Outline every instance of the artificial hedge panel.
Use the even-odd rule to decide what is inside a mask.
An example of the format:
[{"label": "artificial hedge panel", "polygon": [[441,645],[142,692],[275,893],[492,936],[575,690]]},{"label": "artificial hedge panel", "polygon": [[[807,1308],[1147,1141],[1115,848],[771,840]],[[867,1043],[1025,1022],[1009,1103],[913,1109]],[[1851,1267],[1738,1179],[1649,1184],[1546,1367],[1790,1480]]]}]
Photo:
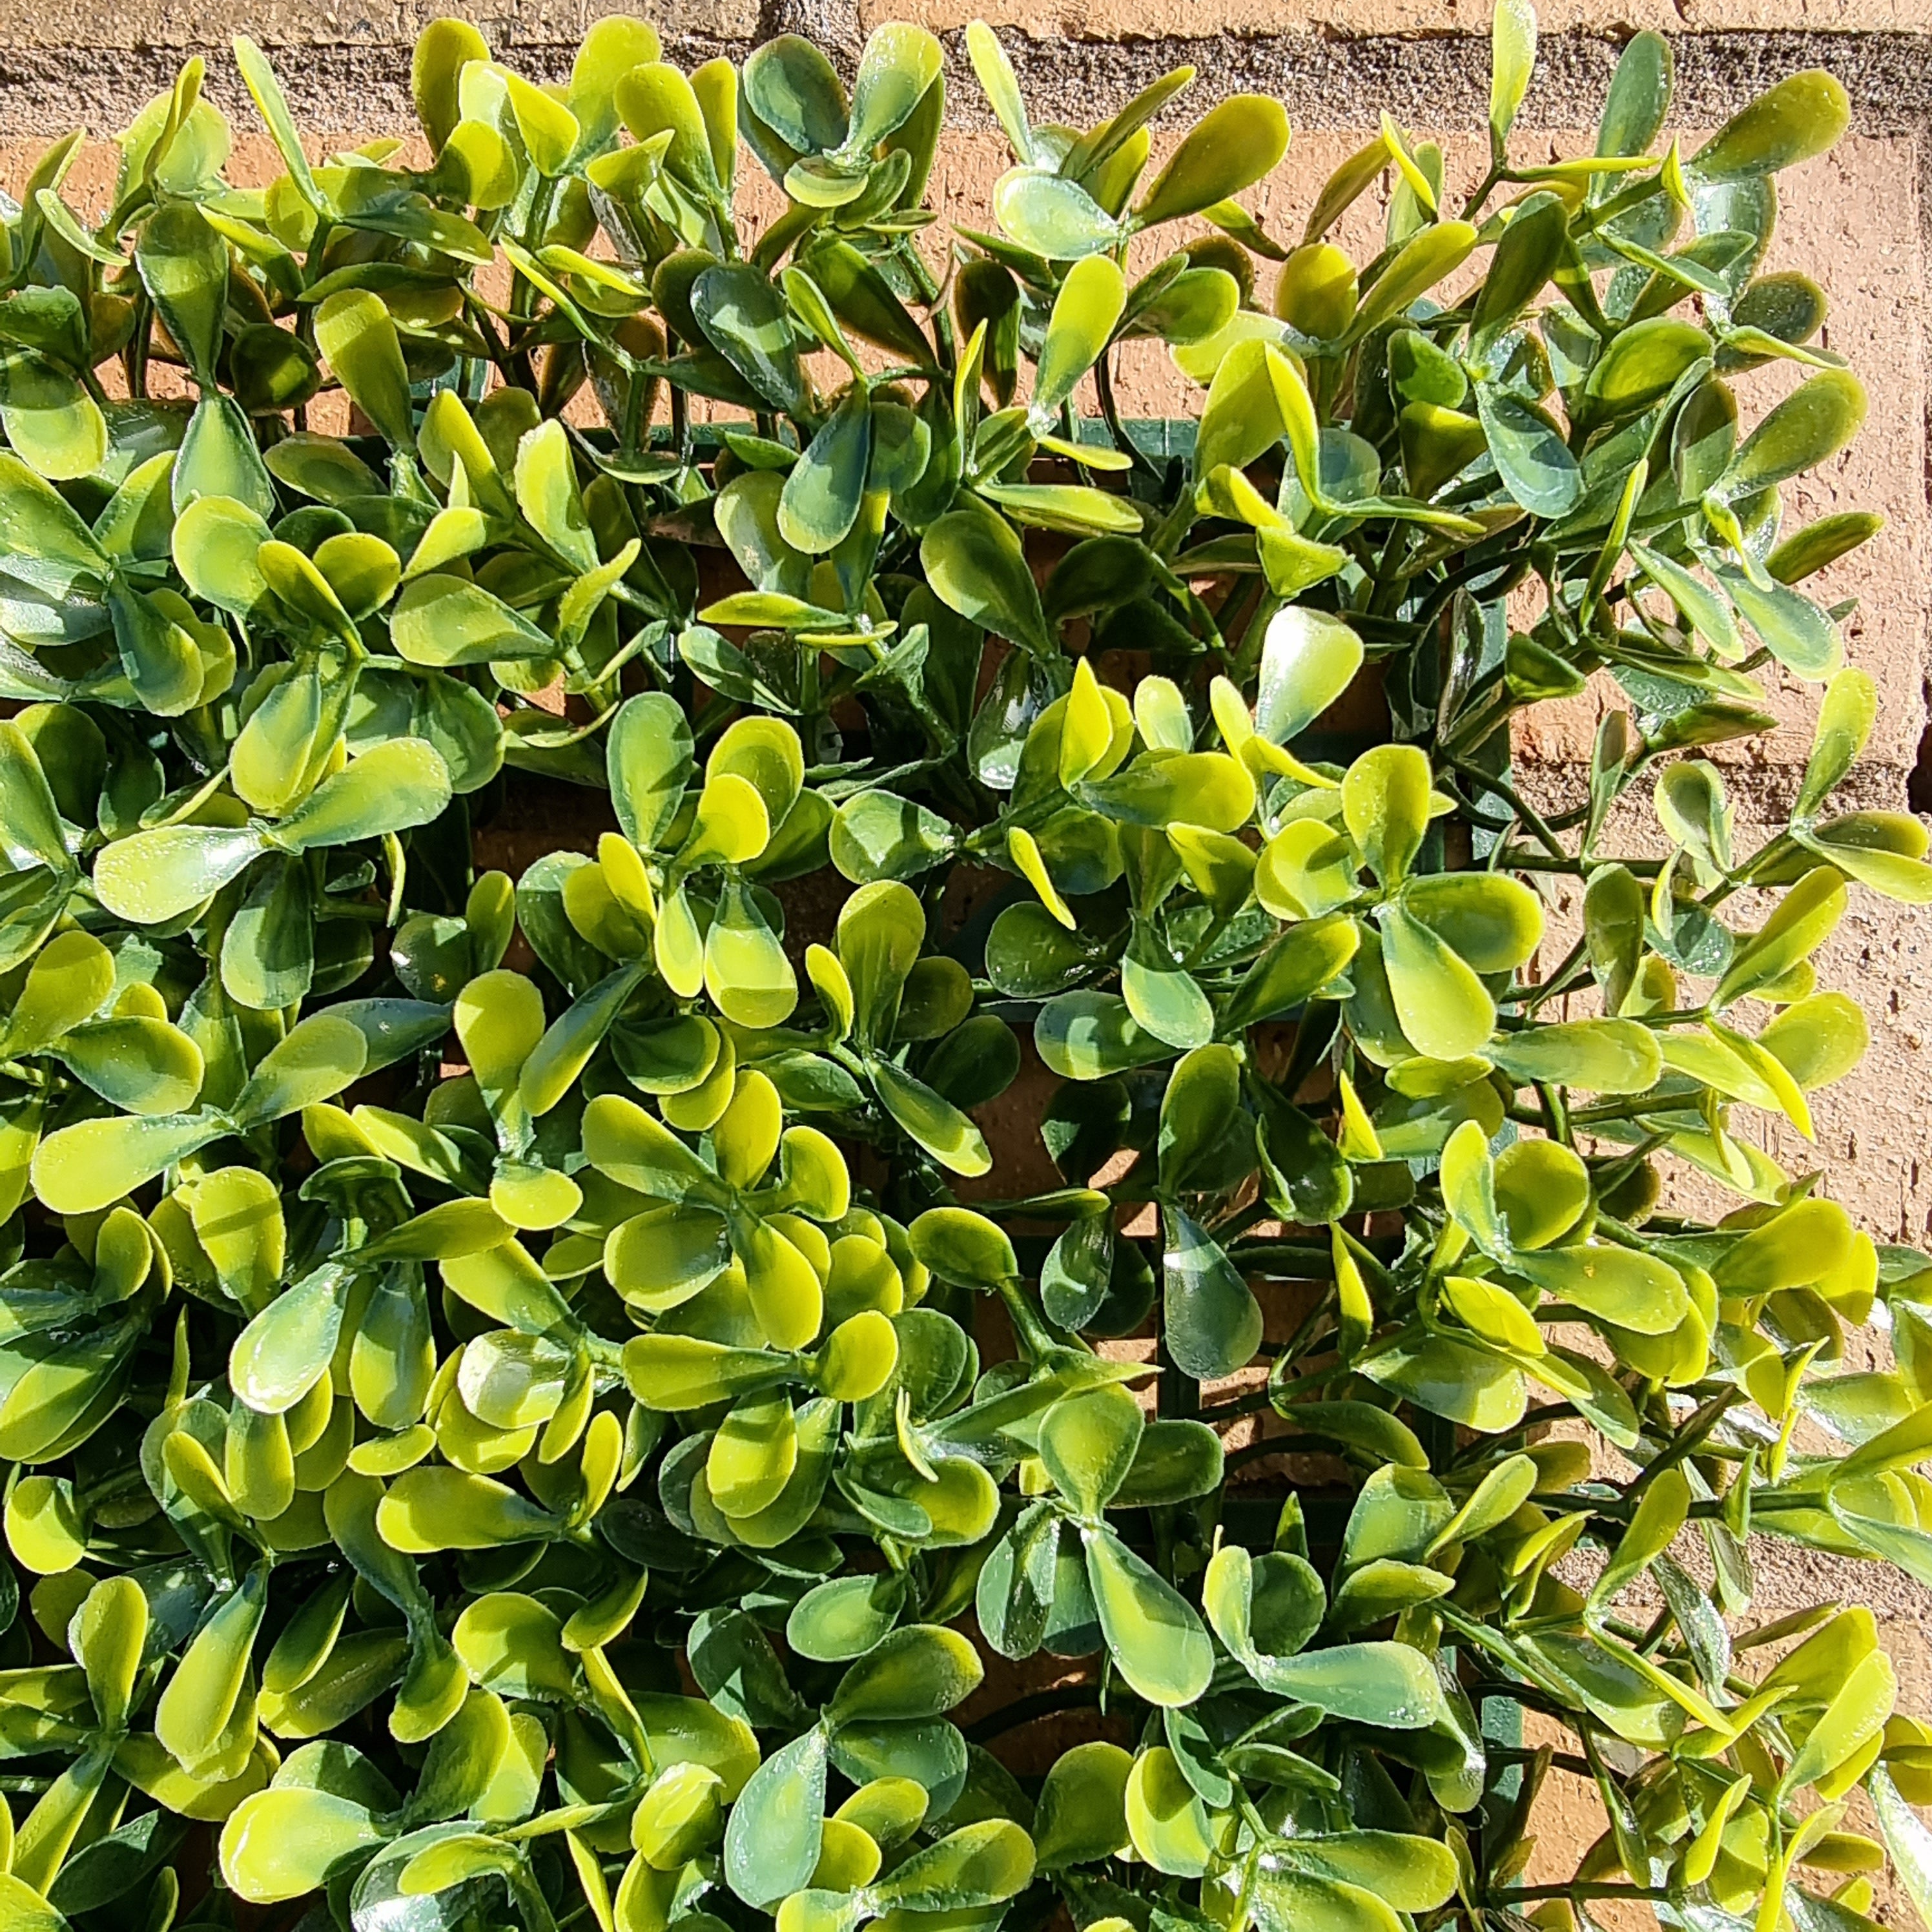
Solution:
[{"label": "artificial hedge panel", "polygon": [[[259,49],[236,55],[287,171],[241,190],[197,59],[123,137],[111,211],[92,228],[62,194],[80,136],[50,149],[0,230],[0,1457],[5,1458],[4,1930],[332,1922],[354,1930],[988,1931],[998,1924],[1264,1932],[1567,1931],[1622,1899],[1682,1932],[1862,1932],[1886,1852],[1846,1810],[1863,1786],[1906,1890],[1932,1906],[1932,1734],[1904,1715],[1868,1610],[1751,1618],[1753,1532],[1932,1576],[1932,1262],[1874,1241],[1752,1136],[1856,1066],[1865,1024],[1810,964],[1855,890],[1932,898],[1924,829],[1901,814],[1832,812],[1876,704],[1808,581],[1874,530],[1858,514],[1786,528],[1780,489],[1841,448],[1864,412],[1810,281],[1770,266],[1778,172],[1830,146],[1847,108],[1827,75],[1783,80],[1691,154],[1661,144],[1671,62],[1652,34],[1626,49],[1592,158],[1511,164],[1535,30],[1519,0],[1497,15],[1490,170],[1458,206],[1437,151],[1390,122],[1334,174],[1294,241],[1240,206],[1288,141],[1277,103],[1226,99],[1149,164],[1186,73],[1090,130],[1034,125],[995,38],[964,38],[1015,160],[980,229],[937,235],[922,196],[946,124],[940,44],[896,25],[868,41],[852,88],[797,38],[682,75],[639,21],[599,21],[563,86],[534,86],[445,20],[416,50],[426,170],[391,143],[311,159]],[[1744,852],[1711,748],[1766,731],[1766,676],[1820,686],[1817,740],[1786,826]],[[509,877],[471,868],[472,832],[530,773],[608,795],[609,832]],[[1510,780],[1512,721],[1596,676],[1613,697],[1588,772],[1540,812]],[[1013,1082],[1028,1046],[1056,1081],[1036,1124],[1064,1186],[1024,1196],[974,1117]],[[1537,1793],[1554,1766],[1594,1780],[1606,1826],[1564,1883],[1526,1882]],[[1156,341],[1206,398],[1192,438],[1130,431],[1113,402],[1112,358]],[[1017,1778],[988,1747],[1048,1711],[1065,1745],[1044,1779]],[[784,189],[786,212],[753,235],[734,217],[741,146]],[[1358,263],[1328,238],[1352,205],[1388,190],[1384,246]],[[1847,1329],[1889,1325],[1896,1370],[1846,1372]],[[1550,884],[1582,886],[1582,936],[1545,938]],[[1671,1172],[1732,1204],[1714,1223],[1663,1204]],[[838,904],[827,945],[787,940],[787,910]],[[339,388],[359,434],[322,434],[308,412]],[[1318,1489],[1259,1480],[1284,1442]]]}]

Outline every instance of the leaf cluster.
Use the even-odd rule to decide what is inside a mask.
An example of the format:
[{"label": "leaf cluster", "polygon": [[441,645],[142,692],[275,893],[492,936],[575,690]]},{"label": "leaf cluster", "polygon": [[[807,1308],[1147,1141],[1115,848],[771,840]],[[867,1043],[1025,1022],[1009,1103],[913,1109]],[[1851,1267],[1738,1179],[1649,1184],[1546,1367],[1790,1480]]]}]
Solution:
[{"label": "leaf cluster", "polygon": [[[1932,901],[1925,829],[1904,814],[1833,809],[1877,708],[1814,579],[1878,526],[1858,512],[1787,528],[1784,487],[1832,459],[1864,413],[1811,281],[1770,266],[1780,172],[1832,146],[1848,111],[1828,75],[1782,80],[1689,154],[1669,140],[1670,50],[1646,33],[1624,50],[1591,156],[1513,162],[1535,22],[1502,0],[1486,173],[1456,206],[1441,152],[1387,118],[1280,239],[1243,202],[1288,144],[1280,104],[1237,93],[1169,138],[1184,69],[1090,128],[1036,124],[995,35],[964,42],[1012,154],[981,227],[932,227],[948,76],[932,34],[883,26],[846,80],[796,36],[682,73],[641,21],[598,21],[560,85],[526,80],[460,21],[430,25],[412,63],[427,164],[393,141],[315,159],[259,48],[235,54],[284,172],[242,189],[197,58],[122,136],[111,203],[94,222],[65,198],[80,133],[46,152],[0,239],[0,1443],[9,1566],[0,1568],[0,1927],[218,1926],[294,1901],[344,1932],[1029,1930],[1065,1912],[1105,1932],[1588,1932],[1606,1900],[1646,1903],[1673,1932],[1865,1932],[1886,1858],[1932,1916],[1932,1751],[1862,1606],[1754,1620],[1753,1536],[1932,1574],[1932,1259],[1874,1240],[1759,1144],[1858,1066],[1866,1022],[1817,969],[1854,890]],[[1744,850],[1722,751],[1763,734],[1771,679],[1817,687],[1816,742],[1785,821]],[[1590,689],[1607,698],[1588,770],[1540,803],[1510,770],[1519,718]],[[1526,1883],[1538,1791],[1555,1768],[1592,1781],[1605,1828],[1563,1883]],[[474,838],[524,800],[576,797],[596,833],[508,873],[476,866]],[[1201,405],[1186,424],[1124,421],[1114,376],[1132,343],[1160,344]],[[994,1747],[1042,1717],[1064,1728],[1044,1777],[1018,1777]],[[738,210],[747,154],[785,200],[758,232]],[[1866,1325],[1889,1327],[1894,1366],[1854,1369]],[[1749,373],[1792,363],[1768,409]],[[1717,1217],[1666,1198],[1688,1173]]]}]

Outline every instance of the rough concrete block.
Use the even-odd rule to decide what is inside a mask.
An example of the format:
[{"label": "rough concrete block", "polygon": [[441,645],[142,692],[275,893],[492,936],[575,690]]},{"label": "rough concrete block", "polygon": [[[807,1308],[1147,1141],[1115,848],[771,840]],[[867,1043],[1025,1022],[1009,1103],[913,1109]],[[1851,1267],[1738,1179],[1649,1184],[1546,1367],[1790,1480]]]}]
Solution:
[{"label": "rough concrete block", "polygon": [[[1487,33],[1490,12],[1485,0],[1324,0],[1288,12],[1263,0],[1156,0],[1144,4],[1118,0],[862,0],[861,16],[867,27],[884,20],[911,20],[940,32],[952,32],[976,17],[1039,42],[1073,38],[1126,42],[1214,35],[1326,37]],[[1646,28],[1672,33],[1775,29],[1844,33],[1926,30],[1926,16],[1913,0],[1549,0],[1538,10],[1545,32],[1628,34]]]},{"label": "rough concrete block", "polygon": [[[331,0],[318,6],[287,0],[111,0],[108,4],[90,7],[72,0],[55,0],[20,14],[4,31],[8,44],[19,47],[163,49],[211,54],[224,48],[232,34],[245,32],[268,46],[291,49],[343,46],[408,47],[423,27],[446,10],[419,0]],[[632,0],[488,0],[472,13],[493,46],[513,56],[519,48],[573,46],[592,20],[614,12],[660,18],[664,11]],[[754,0],[688,0],[676,10],[679,33],[740,38],[756,33],[760,15]]]}]

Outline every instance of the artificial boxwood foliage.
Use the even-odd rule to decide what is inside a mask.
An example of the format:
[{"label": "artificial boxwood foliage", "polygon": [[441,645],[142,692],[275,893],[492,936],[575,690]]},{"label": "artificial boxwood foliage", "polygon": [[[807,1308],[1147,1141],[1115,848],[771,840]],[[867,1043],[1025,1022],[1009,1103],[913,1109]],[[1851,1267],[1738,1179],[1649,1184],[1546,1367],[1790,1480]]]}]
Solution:
[{"label": "artificial boxwood foliage", "polygon": [[[1202,1932],[1568,1932],[1633,1899],[1678,1932],[1864,1932],[1885,1858],[1932,1912],[1932,1732],[1905,1714],[1865,1608],[1753,1617],[1753,1536],[1932,1573],[1932,1261],[1874,1240],[1756,1138],[1857,1065],[1865,1023],[1813,966],[1853,892],[1932,898],[1924,830],[1903,815],[1832,809],[1876,706],[1812,578],[1875,528],[1858,513],[1790,526],[1780,490],[1846,443],[1864,399],[1820,334],[1824,295],[1772,261],[1778,176],[1843,131],[1845,96],[1821,73],[1784,80],[1690,154],[1666,140],[1668,49],[1630,42],[1591,158],[1512,162],[1534,25],[1504,0],[1484,179],[1466,184],[1388,119],[1291,229],[1242,205],[1289,138],[1279,104],[1237,94],[1168,140],[1183,71],[1092,129],[1036,124],[991,33],[964,46],[1013,153],[981,227],[937,234],[923,202],[950,84],[931,34],[880,28],[850,84],[797,38],[682,74],[640,22],[598,22],[563,85],[532,84],[448,20],[415,53],[426,167],[393,142],[313,160],[257,48],[236,55],[286,172],[242,189],[198,60],[133,125],[99,226],[63,196],[79,134],[50,149],[0,229],[0,1457],[5,1460],[0,1928],[333,1923],[356,1932],[857,1932],[1083,1928]],[[1766,731],[1769,682],[1816,687],[1816,743],[1784,825],[1744,834],[1711,751]],[[1510,775],[1514,721],[1595,679],[1609,700],[1589,768],[1538,802]],[[534,788],[602,835],[507,875],[472,867],[472,832]],[[1554,1766],[1594,1781],[1605,1827],[1564,1882],[1526,1882],[1538,1792]],[[1123,424],[1112,374],[1138,340],[1206,392],[1191,434]],[[742,149],[783,189],[786,212],[754,233],[735,216]],[[1043,1779],[1000,1750],[1044,1714],[1056,1727]],[[1846,1330],[1876,1322],[1898,1366],[1852,1372]],[[1035,1054],[1004,1139],[978,1121]],[[1549,929],[1554,885],[1581,901],[1580,930]]]}]

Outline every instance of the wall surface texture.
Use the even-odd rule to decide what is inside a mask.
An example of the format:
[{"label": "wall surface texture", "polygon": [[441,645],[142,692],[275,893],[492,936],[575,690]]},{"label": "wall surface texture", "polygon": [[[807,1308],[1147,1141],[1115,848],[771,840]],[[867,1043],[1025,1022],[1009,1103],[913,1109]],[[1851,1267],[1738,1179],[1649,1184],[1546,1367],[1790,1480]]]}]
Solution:
[{"label": "wall surface texture", "polygon": [[[1932,283],[1932,0],[1539,0],[1543,46],[1514,152],[1586,152],[1620,44],[1635,28],[1658,28],[1672,39],[1678,79],[1672,127],[1690,136],[1714,126],[1765,84],[1801,68],[1828,67],[1850,92],[1852,130],[1834,154],[1783,178],[1785,210],[1768,266],[1808,272],[1832,296],[1824,342],[1848,357],[1871,392],[1863,437],[1787,512],[1796,522],[1839,508],[1880,508],[1887,529],[1826,580],[1830,598],[1858,598],[1847,641],[1882,694],[1879,729],[1852,787],[1859,805],[1932,808],[1932,740],[1926,730],[1932,556],[1927,328]],[[1096,122],[1174,65],[1197,69],[1192,111],[1239,89],[1279,94],[1295,130],[1288,160],[1250,200],[1274,233],[1293,236],[1328,171],[1377,125],[1381,110],[1446,148],[1454,190],[1480,175],[1488,82],[1487,0],[674,0],[655,17],[671,58],[687,66],[788,30],[811,34],[849,69],[865,34],[883,18],[912,17],[946,37],[952,112],[968,136],[948,146],[932,190],[942,218],[980,225],[1006,154],[965,62],[958,29],[978,10],[1003,31],[1036,121]],[[328,146],[414,130],[407,77],[412,39],[438,8],[404,0],[41,0],[0,23],[0,184],[17,194],[40,146],[80,123],[98,140],[120,130],[191,52],[209,58],[208,91],[236,119],[236,179],[263,182],[280,170],[227,58],[229,36],[246,30],[273,56],[300,125],[328,130]],[[1932,916],[1860,894],[1832,944],[1823,976],[1862,1000],[1874,1036],[1865,1069],[1822,1100],[1818,1126],[1833,1191],[1880,1239],[1932,1243]],[[1872,1604],[1901,1669],[1903,1708],[1932,1711],[1932,1595],[1894,1576],[1786,1547],[1759,1552],[1762,1614],[1831,1597]],[[499,56],[538,80],[564,76],[578,35],[607,0],[478,0],[477,21]],[[1795,791],[1816,697],[1795,682],[1773,696],[1781,729],[1732,766],[1742,850]],[[1603,698],[1593,692],[1547,717],[1516,748],[1524,784],[1542,796],[1574,797]],[[555,843],[589,844],[580,806],[532,796],[491,837],[491,862],[519,866]],[[1558,1790],[1533,1877],[1565,1872],[1601,1824],[1592,1797]],[[1124,370],[1120,400],[1130,416],[1196,412],[1202,398],[1153,352]],[[92,150],[69,183],[70,196],[106,202],[112,151]],[[1745,380],[1748,419],[1791,380],[1772,370]],[[1380,211],[1358,208],[1354,251],[1366,260]],[[1773,1152],[1802,1172],[1808,1153],[1788,1131]],[[748,160],[746,193],[772,194]],[[1898,1899],[1886,1916],[1903,1928],[1911,1910]]]}]

